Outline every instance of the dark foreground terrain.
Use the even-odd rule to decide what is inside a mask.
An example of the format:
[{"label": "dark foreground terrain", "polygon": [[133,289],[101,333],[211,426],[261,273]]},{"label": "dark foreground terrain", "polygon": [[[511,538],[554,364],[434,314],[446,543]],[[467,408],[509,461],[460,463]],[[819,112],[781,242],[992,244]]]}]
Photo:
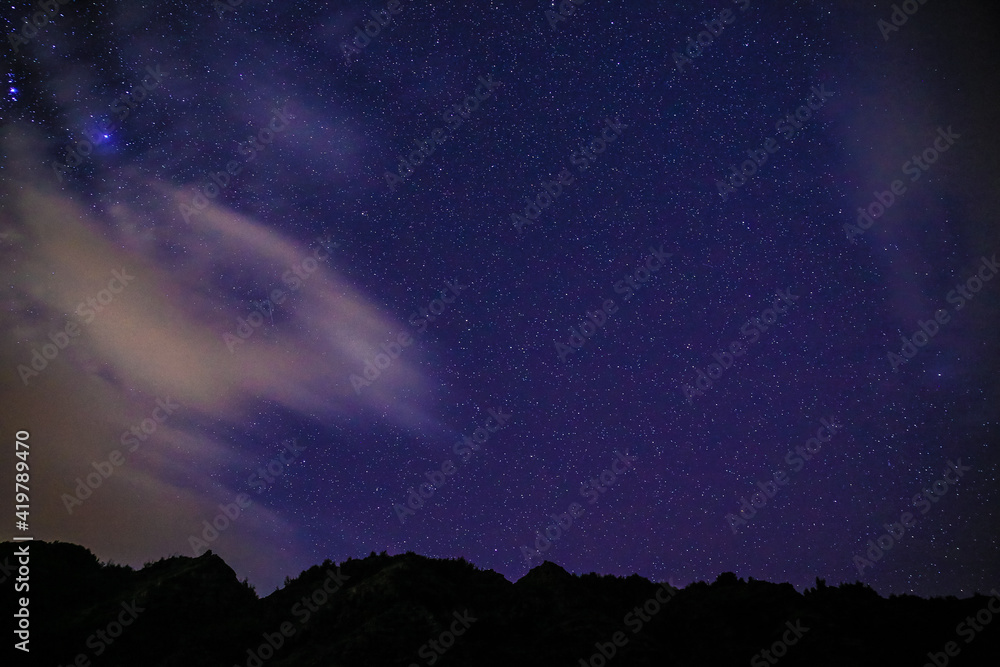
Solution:
[{"label": "dark foreground terrain", "polygon": [[885,600],[863,584],[827,587],[822,583],[800,595],[791,585],[741,580],[727,572],[711,584],[699,582],[679,590],[635,576],[572,575],[548,561],[513,584],[491,570],[479,570],[464,560],[434,560],[411,553],[316,565],[262,599],[211,551],[198,558],[173,557],[136,569],[100,563],[90,551],[73,543],[30,543],[30,654],[10,649],[16,570],[15,544],[0,544],[8,651],[16,665],[240,666],[297,667],[447,665],[480,666],[676,665],[889,666],[1000,666],[1000,621],[991,623],[1000,599],[981,595],[966,599],[893,596]]}]

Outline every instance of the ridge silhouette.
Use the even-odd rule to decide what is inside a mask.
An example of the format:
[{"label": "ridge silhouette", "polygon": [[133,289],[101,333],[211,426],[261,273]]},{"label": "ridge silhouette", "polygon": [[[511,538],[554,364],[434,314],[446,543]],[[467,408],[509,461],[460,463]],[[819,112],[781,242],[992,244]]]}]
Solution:
[{"label": "ridge silhouette", "polygon": [[[696,582],[680,590],[639,576],[575,575],[547,560],[513,583],[491,570],[481,570],[463,559],[432,559],[409,552],[398,555],[374,554],[336,564],[328,560],[305,571],[262,598],[215,553],[164,558],[140,569],[101,563],[88,549],[71,543],[33,541],[31,545],[31,654],[18,653],[18,664],[77,665],[256,667],[463,665],[610,665],[810,665],[935,665],[931,657],[959,666],[1000,665],[1000,622],[984,626],[971,638],[956,634],[956,626],[988,607],[989,595],[924,599],[907,595],[883,598],[861,582],[828,588],[822,580],[801,595],[788,583],[775,584],[723,573],[712,583]],[[13,542],[0,543],[0,565],[16,561]],[[947,641],[957,644],[957,658],[943,654]],[[791,640],[776,658],[782,640]],[[7,605],[13,614],[14,593]]]}]

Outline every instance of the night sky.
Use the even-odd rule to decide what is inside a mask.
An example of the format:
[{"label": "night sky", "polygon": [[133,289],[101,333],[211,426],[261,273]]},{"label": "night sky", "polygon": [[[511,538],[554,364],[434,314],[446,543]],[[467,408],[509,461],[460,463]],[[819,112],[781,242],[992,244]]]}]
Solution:
[{"label": "night sky", "polygon": [[[681,586],[725,573],[805,586],[861,581],[881,592],[968,596],[1000,583],[1000,523],[997,323],[1000,317],[996,22],[977,2],[910,1],[895,16],[892,3],[738,0],[663,2],[265,2],[67,3],[39,29],[21,24],[38,6],[5,2],[0,141],[1,431],[6,452],[20,430],[31,433],[31,536],[82,543],[104,560],[133,564],[213,549],[264,594],[315,563],[385,551],[469,560],[515,580],[546,558],[576,573],[637,574]],[[0,478],[7,489],[17,459],[5,455]]]}]

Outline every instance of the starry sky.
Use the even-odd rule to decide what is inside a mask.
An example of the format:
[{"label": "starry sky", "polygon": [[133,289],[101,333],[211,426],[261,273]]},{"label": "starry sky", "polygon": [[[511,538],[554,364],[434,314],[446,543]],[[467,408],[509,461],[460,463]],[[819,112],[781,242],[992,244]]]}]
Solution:
[{"label": "starry sky", "polygon": [[[446,1],[68,3],[51,14],[22,1],[5,3],[0,136],[0,434],[10,444],[20,430],[31,434],[31,536],[82,543],[104,560],[133,564],[212,549],[265,594],[312,564],[385,551],[465,559],[515,580],[546,558],[575,573],[639,574],[680,586],[724,572],[805,586],[863,581],[882,593],[968,596],[1000,581],[998,462],[998,194],[996,25],[978,2],[929,2],[896,16],[891,2],[722,0],[457,3]],[[0,476],[7,485],[17,459],[7,455]]]}]

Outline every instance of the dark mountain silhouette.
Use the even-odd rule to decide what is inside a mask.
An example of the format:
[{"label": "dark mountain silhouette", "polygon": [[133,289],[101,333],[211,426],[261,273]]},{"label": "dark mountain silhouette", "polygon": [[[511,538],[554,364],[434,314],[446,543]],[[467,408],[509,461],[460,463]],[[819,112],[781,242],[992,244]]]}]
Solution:
[{"label": "dark mountain silhouette", "polygon": [[[464,560],[437,560],[410,553],[394,556],[383,554],[314,566],[262,599],[217,555],[166,558],[138,569],[103,563],[78,544],[30,542],[31,655],[12,650],[16,664],[217,667],[407,666],[617,665],[810,665],[922,666],[947,664],[977,666],[1000,665],[1000,621],[983,626],[990,597],[924,599],[912,596],[881,597],[862,583],[828,587],[818,578],[816,587],[800,594],[789,584],[775,584],[723,574],[713,583],[697,582],[680,590],[636,576],[573,575],[547,561],[513,584],[492,570],[480,570]],[[1,543],[0,566],[16,568],[15,543]],[[9,596],[16,574],[8,573],[3,583],[10,624],[17,595]],[[954,642],[955,658],[945,654],[947,642]]]}]

